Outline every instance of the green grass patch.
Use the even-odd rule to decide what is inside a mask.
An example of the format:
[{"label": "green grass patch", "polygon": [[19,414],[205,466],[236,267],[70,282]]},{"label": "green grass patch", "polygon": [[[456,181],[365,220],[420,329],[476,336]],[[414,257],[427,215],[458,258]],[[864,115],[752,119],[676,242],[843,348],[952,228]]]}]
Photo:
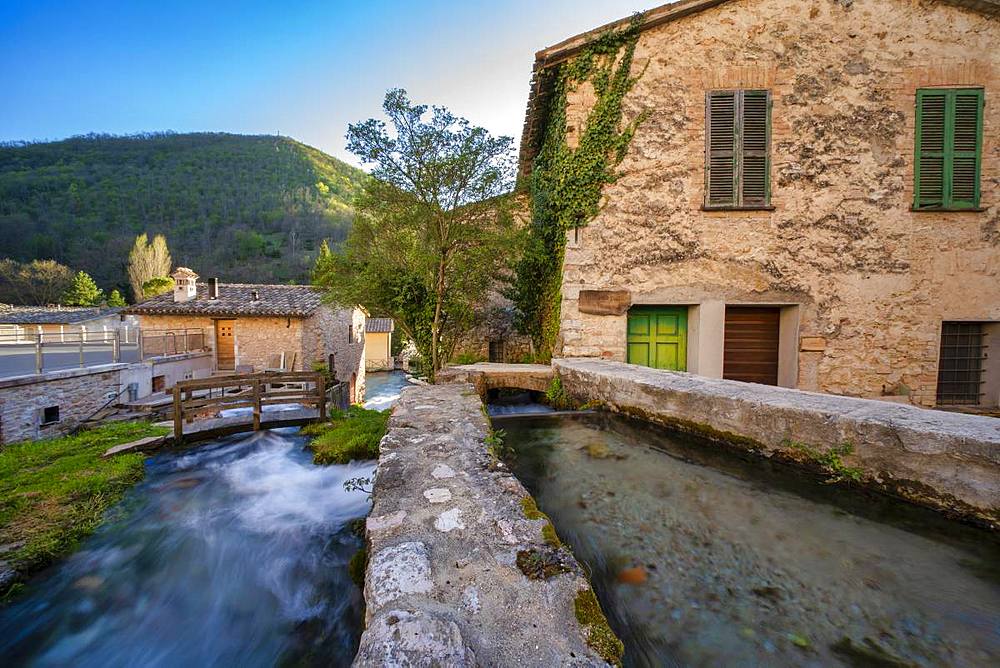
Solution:
[{"label": "green grass patch", "polygon": [[134,483],[142,479],[144,454],[132,453],[101,460],[101,455],[110,447],[146,437],[168,434],[169,430],[146,422],[131,422],[110,424],[70,436],[9,444],[0,449],[0,545],[14,546],[0,557],[23,578],[71,552],[80,540],[94,531],[108,508],[119,500]]},{"label": "green grass patch", "polygon": [[330,421],[306,426],[302,429],[303,433],[314,437],[311,443],[315,464],[345,464],[353,460],[361,460],[376,459],[379,454],[379,442],[386,432],[389,411],[380,411],[365,409],[359,406],[352,406],[346,411],[333,411]]}]

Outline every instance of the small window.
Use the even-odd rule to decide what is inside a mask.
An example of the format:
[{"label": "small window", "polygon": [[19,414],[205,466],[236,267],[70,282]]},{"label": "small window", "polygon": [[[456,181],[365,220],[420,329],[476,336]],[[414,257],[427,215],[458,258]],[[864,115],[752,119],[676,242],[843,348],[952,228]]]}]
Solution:
[{"label": "small window", "polygon": [[59,406],[51,406],[43,408],[42,425],[47,425],[59,422],[60,418],[60,411]]},{"label": "small window", "polygon": [[705,209],[770,209],[771,96],[768,90],[708,91],[706,98],[706,186]]},{"label": "small window", "polygon": [[983,324],[979,322],[943,322],[942,326],[937,389],[937,404],[942,405],[978,405],[983,392],[983,378],[985,354]]},{"label": "small window", "polygon": [[983,130],[984,91],[980,88],[963,89],[921,89],[917,91],[915,132],[914,185],[914,210],[949,210],[978,209],[980,205],[980,179]]},{"label": "small window", "polygon": [[495,339],[489,341],[488,348],[488,362],[500,363],[505,361],[505,347],[503,339]]},{"label": "small window", "polygon": [[354,333],[353,324],[350,324],[348,330],[348,343],[352,343],[354,340]]}]

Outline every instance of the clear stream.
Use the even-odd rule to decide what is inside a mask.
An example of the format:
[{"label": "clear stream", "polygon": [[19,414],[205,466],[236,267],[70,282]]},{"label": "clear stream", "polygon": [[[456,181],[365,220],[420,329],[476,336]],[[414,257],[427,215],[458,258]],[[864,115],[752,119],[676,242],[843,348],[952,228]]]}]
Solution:
[{"label": "clear stream", "polygon": [[[366,493],[344,491],[345,480],[372,475],[373,462],[359,462],[344,466],[315,466],[296,427],[235,436],[148,458],[145,479],[108,513],[107,521],[71,557],[33,579],[26,594],[0,613],[0,665],[63,666],[105,668],[115,666],[201,666],[350,665],[361,631],[362,595],[348,575],[347,564],[363,542],[351,532],[350,522],[369,513]],[[369,381],[368,399],[386,409],[399,396],[399,374],[382,374]]]},{"label": "clear stream", "polygon": [[524,416],[493,420],[515,452],[512,468],[554,523],[559,534],[591,572],[593,583],[613,628],[625,642],[627,666],[1000,666],[1000,544],[994,535],[942,519],[934,513],[857,491],[844,491],[776,465],[740,456],[712,445],[605,414],[570,416]]}]

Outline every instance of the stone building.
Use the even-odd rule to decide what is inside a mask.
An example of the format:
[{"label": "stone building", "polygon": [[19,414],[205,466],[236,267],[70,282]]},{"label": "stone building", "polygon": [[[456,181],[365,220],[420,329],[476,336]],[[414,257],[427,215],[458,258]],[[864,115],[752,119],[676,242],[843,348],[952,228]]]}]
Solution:
[{"label": "stone building", "polygon": [[[636,81],[623,100],[623,124],[644,116],[617,170],[620,178],[604,187],[598,215],[569,234],[564,263],[558,352],[564,356],[594,356],[720,377],[854,396],[891,398],[923,405],[958,404],[996,406],[1000,395],[1000,354],[986,354],[1000,346],[1000,103],[1000,2],[990,0],[682,0],[644,13],[630,70]],[[538,52],[520,157],[522,175],[528,175],[542,142],[555,70],[602,33],[629,24],[626,18]],[[598,95],[587,83],[572,88],[566,97],[567,145],[575,147]]]},{"label": "stone building", "polygon": [[126,312],[137,316],[143,333],[156,330],[167,331],[202,330],[214,355],[214,367],[217,372],[260,372],[268,369],[311,370],[318,364],[329,365],[338,381],[351,383],[351,401],[363,399],[365,378],[365,312],[359,308],[335,308],[323,303],[320,292],[309,285],[226,284],[214,279],[200,284],[194,271],[179,267],[174,273],[175,290],[127,308]]},{"label": "stone building", "polygon": [[365,365],[367,371],[385,371],[394,369],[394,362],[392,352],[392,338],[395,327],[392,318],[367,318],[365,328]]}]

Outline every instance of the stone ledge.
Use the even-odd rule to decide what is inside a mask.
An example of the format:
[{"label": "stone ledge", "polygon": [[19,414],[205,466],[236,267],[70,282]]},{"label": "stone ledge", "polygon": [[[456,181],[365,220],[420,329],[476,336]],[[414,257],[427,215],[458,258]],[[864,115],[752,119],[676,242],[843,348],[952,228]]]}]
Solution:
[{"label": "stone ledge", "polygon": [[[415,665],[468,666],[490,665],[551,666],[595,666],[607,664],[587,643],[587,631],[577,622],[574,600],[590,587],[580,567],[565,548],[553,548],[542,535],[546,519],[527,519],[524,500],[530,496],[521,484],[488,451],[485,440],[489,427],[479,397],[471,384],[451,384],[404,388],[383,441],[373,488],[373,509],[365,525],[369,556],[365,582],[366,624],[354,666]],[[518,567],[519,553],[559,553],[563,571],[546,578],[531,579]]]},{"label": "stone ledge", "polygon": [[9,388],[74,378],[85,376],[115,372],[134,367],[138,367],[146,363],[140,362],[133,363],[114,363],[49,371],[38,374],[28,374],[0,379],[0,390]]},{"label": "stone ledge", "polygon": [[848,465],[858,468],[868,484],[910,500],[1000,529],[1000,419],[932,410],[912,406],[710,378],[594,359],[569,358],[552,361],[568,394],[582,401],[600,400],[611,409],[712,437],[716,436],[769,455],[800,460],[802,454],[789,444],[804,444],[820,450],[850,442],[855,450],[845,458]]},{"label": "stone ledge", "polygon": [[529,390],[542,392],[546,390],[554,376],[553,370],[550,366],[538,364],[524,364],[483,363],[448,367],[438,373],[437,383],[472,383],[481,396],[491,389],[505,388]]}]

